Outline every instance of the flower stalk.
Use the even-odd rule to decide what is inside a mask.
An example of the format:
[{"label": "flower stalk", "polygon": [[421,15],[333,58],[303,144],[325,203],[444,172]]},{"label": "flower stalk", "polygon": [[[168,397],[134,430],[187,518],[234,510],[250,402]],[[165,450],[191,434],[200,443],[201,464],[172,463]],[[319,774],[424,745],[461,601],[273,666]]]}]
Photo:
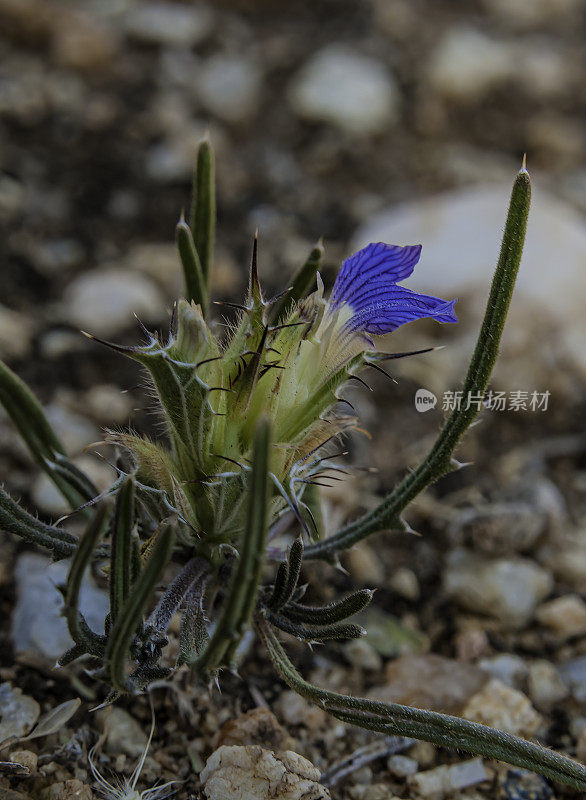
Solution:
[{"label": "flower stalk", "polygon": [[[401,515],[410,502],[430,485],[460,465],[453,460],[453,452],[478,413],[478,405],[464,404],[452,411],[430,451],[416,469],[409,473],[377,507],[361,518],[343,528],[334,535],[307,548],[304,555],[308,559],[335,560],[340,551],[347,549],[375,532],[386,529],[406,530]],[[463,385],[463,396],[484,396],[497,357],[523,251],[531,196],[531,185],[528,172],[523,166],[516,178],[512,191],[499,258],[492,283],[484,317],[474,351]]]}]

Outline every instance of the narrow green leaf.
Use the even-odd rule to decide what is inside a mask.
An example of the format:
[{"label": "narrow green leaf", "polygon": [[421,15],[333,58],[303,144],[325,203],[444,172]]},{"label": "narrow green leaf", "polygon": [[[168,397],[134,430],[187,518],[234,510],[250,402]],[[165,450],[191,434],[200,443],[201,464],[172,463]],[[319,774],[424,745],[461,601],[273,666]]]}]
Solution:
[{"label": "narrow green leaf", "polygon": [[[288,556],[287,561],[280,565],[278,571],[272,598],[269,602],[269,607],[274,610],[278,610],[287,604],[291,599],[298,583],[302,562],[304,546],[300,535],[292,544]],[[277,584],[280,590],[277,593]],[[285,569],[281,570],[284,565]]]},{"label": "narrow green leaf", "polygon": [[360,612],[372,601],[373,590],[363,589],[355,592],[343,599],[320,607],[307,606],[292,601],[283,609],[282,613],[294,622],[321,625],[331,624],[340,622]]},{"label": "narrow green leaf", "polygon": [[176,227],[176,242],[183,270],[185,286],[185,293],[186,299],[200,305],[204,316],[207,312],[208,302],[208,286],[203,274],[201,263],[196,249],[191,230],[182,217]]},{"label": "narrow green leaf", "polygon": [[142,620],[143,611],[169,561],[173,546],[174,533],[172,524],[168,522],[162,525],[155,544],[147,561],[110,632],[106,648],[105,660],[107,676],[112,686],[119,692],[127,692],[126,664],[133,638]]},{"label": "narrow green leaf", "polygon": [[[475,348],[462,389],[463,397],[484,395],[497,355],[522,255],[531,196],[531,184],[528,172],[523,168],[518,174],[513,186],[499,259],[494,275],[484,318]],[[478,413],[477,405],[462,403],[461,407],[452,412],[428,454],[415,470],[409,473],[375,509],[323,541],[306,548],[305,558],[333,560],[337,552],[347,549],[376,531],[393,528],[401,529],[400,515],[407,505],[429,485],[451,471],[453,453],[458,443]]]},{"label": "narrow green leaf", "polygon": [[271,624],[297,638],[307,641],[317,641],[321,642],[330,640],[351,639],[358,638],[364,635],[366,632],[361,626],[353,623],[344,623],[320,625],[304,625],[300,623],[291,621],[285,617],[267,610],[266,616]]},{"label": "narrow green leaf", "polygon": [[293,278],[290,290],[283,296],[275,307],[271,310],[271,321],[274,323],[285,317],[286,312],[290,309],[293,303],[297,302],[304,298],[315,286],[317,273],[321,267],[324,250],[323,246],[320,242],[313,247],[308,256],[305,262],[297,272]]},{"label": "narrow green leaf", "polygon": [[177,662],[177,667],[186,664],[192,667],[208,645],[209,639],[203,607],[203,603],[207,582],[207,576],[203,575],[201,579],[193,584],[186,597],[181,621],[179,639],[179,656]]},{"label": "narrow green leaf", "polygon": [[325,525],[323,515],[322,500],[320,494],[319,487],[313,484],[307,484],[303,493],[302,507],[306,513],[307,521],[307,525],[311,538],[313,542],[319,541],[323,538]]},{"label": "narrow green leaf", "polygon": [[69,459],[60,453],[56,453],[53,461],[48,461],[46,466],[52,473],[64,482],[69,485],[84,503],[92,500],[98,496],[100,492],[86,474],[81,470]]},{"label": "narrow green leaf", "polygon": [[4,407],[34,459],[48,475],[73,509],[83,501],[79,494],[71,487],[69,482],[57,474],[49,464],[55,460],[56,453],[65,455],[65,449],[48,421],[40,404],[29,388],[4,362],[0,361],[0,402]]},{"label": "narrow green leaf", "polygon": [[112,530],[112,536],[110,570],[110,606],[111,622],[115,622],[130,592],[133,564],[133,546],[132,535],[134,520],[135,481],[130,475],[121,485],[117,493]]},{"label": "narrow green leaf", "polygon": [[28,542],[51,550],[57,560],[70,557],[75,553],[78,541],[76,537],[59,528],[43,523],[23,509],[0,487],[0,529],[18,536]]},{"label": "narrow green leaf", "polygon": [[461,718],[392,703],[387,703],[348,696],[322,689],[307,682],[294,667],[267,621],[258,617],[257,629],[262,640],[280,677],[296,692],[325,708],[331,715],[372,731],[421,739],[446,747],[500,760],[535,772],[582,791],[586,791],[586,766],[542,746]]},{"label": "narrow green leaf", "polygon": [[208,674],[226,663],[232,656],[251,618],[256,602],[264,562],[266,546],[269,483],[268,479],[271,431],[270,422],[266,419],[261,419],[257,425],[254,438],[252,469],[250,474],[249,495],[246,524],[239,548],[239,559],[230,584],[228,594],[214,632],[206,649],[195,665],[200,674]]},{"label": "narrow green leaf", "polygon": [[102,503],[97,509],[93,518],[80,540],[69,569],[64,597],[65,602],[64,613],[70,634],[75,643],[84,647],[85,652],[95,656],[101,656],[104,652],[105,638],[91,630],[79,609],[79,597],[83,580],[96,548],[104,532],[110,511],[108,503]]},{"label": "narrow green leaf", "polygon": [[276,610],[280,609],[284,602],[285,592],[287,587],[288,571],[289,573],[288,561],[283,561],[278,566],[273,587],[273,590],[267,604],[269,608]]},{"label": "narrow green leaf", "polygon": [[209,289],[210,279],[213,263],[215,240],[216,209],[215,190],[215,162],[213,150],[207,137],[200,144],[197,156],[196,167],[194,172],[192,202],[189,224],[191,229],[205,284]]}]

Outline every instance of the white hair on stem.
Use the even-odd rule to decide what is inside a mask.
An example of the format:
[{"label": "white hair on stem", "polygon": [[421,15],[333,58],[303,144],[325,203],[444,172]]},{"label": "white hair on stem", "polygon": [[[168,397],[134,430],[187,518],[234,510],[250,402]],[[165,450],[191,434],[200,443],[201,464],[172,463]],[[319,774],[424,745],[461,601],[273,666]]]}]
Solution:
[{"label": "white hair on stem", "polygon": [[149,736],[145,747],[130,777],[117,778],[111,783],[99,771],[95,762],[95,757],[99,748],[105,739],[106,733],[101,736],[89,752],[88,759],[91,771],[101,793],[106,800],[162,800],[174,793],[173,784],[182,782],[177,780],[172,780],[139,792],[135,787],[142,771],[155,729],[155,717],[151,701],[152,721]]}]

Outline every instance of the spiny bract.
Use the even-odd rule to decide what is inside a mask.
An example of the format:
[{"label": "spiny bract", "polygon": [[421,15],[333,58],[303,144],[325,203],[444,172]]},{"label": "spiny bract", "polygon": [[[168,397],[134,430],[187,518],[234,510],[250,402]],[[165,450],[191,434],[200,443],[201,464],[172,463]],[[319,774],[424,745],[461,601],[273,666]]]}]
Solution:
[{"label": "spiny bract", "polygon": [[360,368],[377,357],[371,335],[386,333],[413,319],[429,316],[441,322],[456,322],[451,302],[415,293],[396,284],[411,274],[421,252],[420,246],[399,247],[379,243],[368,246],[343,263],[329,302],[324,299],[320,275],[316,292],[297,303],[291,303],[281,318],[273,319],[275,303],[265,300],[258,278],[255,240],[247,301],[240,309],[240,319],[224,342],[217,340],[197,304],[182,299],[175,305],[168,342],[164,343],[151,334],[143,347],[118,348],[148,368],[168,431],[169,447],[128,433],[111,433],[110,439],[132,453],[137,478],[143,485],[158,489],[198,544],[198,552],[209,557],[218,545],[235,543],[242,530],[246,491],[246,474],[250,467],[252,439],[259,418],[264,414],[272,419],[273,441],[270,456],[271,497],[269,524],[286,508],[292,509],[306,531],[311,533],[312,513],[303,500],[304,489],[324,472],[338,469],[319,453],[324,444],[354,425],[356,418],[338,412],[339,389]]}]

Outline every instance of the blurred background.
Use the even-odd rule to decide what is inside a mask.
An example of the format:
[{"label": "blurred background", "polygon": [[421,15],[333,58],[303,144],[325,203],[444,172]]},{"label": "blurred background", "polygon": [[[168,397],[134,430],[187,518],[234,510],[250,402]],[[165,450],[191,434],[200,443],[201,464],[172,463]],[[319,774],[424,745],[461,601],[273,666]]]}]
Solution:
[{"label": "blurred background", "polygon": [[[441,343],[449,346],[429,356],[397,362],[398,387],[376,380],[376,394],[358,393],[359,410],[369,429],[381,426],[380,407],[393,407],[395,433],[384,433],[380,451],[353,445],[387,474],[402,468],[422,450],[441,422],[443,392],[456,389],[473,343],[497,254],[511,183],[526,151],[535,189],[526,250],[494,389],[552,392],[547,413],[502,414],[498,422],[526,440],[526,426],[540,434],[574,431],[584,403],[586,296],[585,3],[581,0],[480,0],[465,4],[448,0],[361,0],[357,2],[149,2],[141,0],[0,0],[0,220],[4,230],[1,242],[0,353],[35,388],[74,455],[101,436],[102,425],[130,422],[138,428],[151,428],[137,368],[79,336],[80,327],[107,339],[135,342],[138,332],[133,313],[153,328],[163,328],[182,283],[173,241],[175,223],[187,202],[197,141],[209,130],[217,154],[218,240],[214,297],[234,300],[244,291],[252,233],[260,229],[260,272],[269,292],[281,290],[319,236],[326,245],[325,278],[330,285],[342,258],[369,241],[423,244],[423,257],[409,286],[459,300],[457,327],[424,322],[402,328],[386,345],[397,350]],[[18,460],[5,469],[16,488],[29,487],[29,465],[4,418],[1,433]],[[416,413],[412,396],[420,385],[435,392],[440,402],[427,416]],[[60,503],[43,477],[35,498],[48,513]],[[504,439],[489,432],[492,449]]]},{"label": "blurred background", "polygon": [[[350,443],[354,463],[377,467],[327,495],[326,521],[330,527],[368,507],[427,451],[445,415],[441,398],[458,387],[474,341],[498,251],[511,184],[525,152],[535,191],[526,251],[492,389],[507,392],[550,392],[547,409],[485,412],[458,452],[474,466],[449,476],[418,500],[407,516],[423,537],[379,537],[346,555],[355,586],[380,586],[366,650],[343,650],[358,692],[366,690],[386,657],[429,649],[476,664],[528,695],[550,726],[546,744],[586,748],[586,602],[586,456],[586,162],[585,1],[575,0],[364,0],[168,2],[141,0],[0,0],[0,355],[35,389],[68,449],[102,487],[112,478],[108,466],[81,451],[110,425],[154,431],[138,367],[80,336],[80,327],[109,340],[132,343],[141,335],[132,313],[153,329],[164,330],[182,279],[174,245],[174,226],[188,202],[196,144],[208,130],[217,154],[218,212],[215,299],[236,300],[244,291],[253,231],[260,229],[260,274],[269,294],[281,290],[319,236],[325,240],[325,284],[331,286],[341,260],[369,241],[424,245],[422,259],[408,286],[450,299],[457,296],[458,326],[417,321],[383,343],[392,351],[444,344],[444,350],[391,364],[397,383],[372,375],[373,394],[360,387],[347,391],[373,441],[358,435]],[[0,416],[0,481],[53,520],[64,508],[46,478],[35,471],[5,416]],[[349,581],[322,564],[314,567],[318,600],[349,587]],[[425,415],[415,410],[414,393],[421,387],[435,392],[439,403]],[[347,668],[335,680],[323,655],[316,660],[327,685],[347,687]],[[12,579],[4,557],[0,561],[0,585],[8,587],[5,619],[12,601]],[[460,680],[450,666],[434,692]],[[556,663],[573,665],[562,682]],[[425,687],[436,665],[416,678]]]}]

